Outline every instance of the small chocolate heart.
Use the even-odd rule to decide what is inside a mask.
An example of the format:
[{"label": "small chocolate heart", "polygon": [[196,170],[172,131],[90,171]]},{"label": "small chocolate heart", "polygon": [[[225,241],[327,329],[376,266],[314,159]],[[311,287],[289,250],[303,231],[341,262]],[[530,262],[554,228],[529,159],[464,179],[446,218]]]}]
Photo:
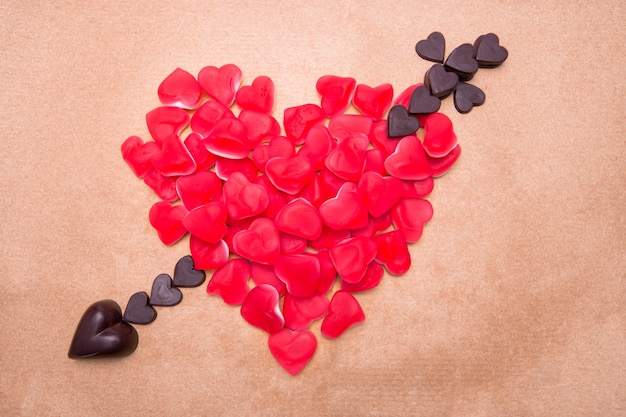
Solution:
[{"label": "small chocolate heart", "polygon": [[434,62],[443,63],[445,54],[445,40],[443,35],[439,32],[433,32],[424,40],[418,41],[415,47],[416,53],[423,59]]},{"label": "small chocolate heart", "polygon": [[206,273],[202,270],[195,270],[193,258],[189,255],[188,255],[181,258],[177,263],[175,267],[173,282],[174,286],[179,287],[196,287],[202,284],[206,278]]},{"label": "small chocolate heart", "polygon": [[430,89],[432,95],[441,99],[446,97],[451,94],[459,80],[459,78],[457,74],[453,72],[448,72],[441,64],[435,64],[425,73],[424,85]]},{"label": "small chocolate heart", "polygon": [[395,105],[390,110],[388,116],[388,137],[402,137],[414,134],[419,129],[419,120],[414,116],[410,115],[405,107],[401,105]]},{"label": "small chocolate heart", "polygon": [[114,300],[101,300],[88,307],[81,318],[77,327],[68,352],[69,358],[76,359],[103,356],[126,356],[134,352],[138,344],[138,335],[133,326],[123,321],[120,307]]},{"label": "small chocolate heart", "polygon": [[473,85],[462,82],[459,82],[454,93],[454,104],[457,111],[464,114],[469,112],[475,106],[479,106],[483,104],[485,100],[485,94],[481,89]]},{"label": "small chocolate heart", "polygon": [[414,91],[411,96],[409,107],[409,113],[414,114],[430,114],[438,111],[440,107],[441,103],[440,99],[431,95],[429,88],[425,86],[418,86]]},{"label": "small chocolate heart", "polygon": [[507,49],[499,45],[499,40],[498,36],[492,33],[479,36],[476,40],[473,46],[475,58],[480,68],[493,68],[502,64],[508,58],[508,53]]},{"label": "small chocolate heart", "polygon": [[449,71],[456,73],[461,81],[467,81],[471,79],[478,70],[478,63],[474,57],[474,45],[467,43],[465,43],[454,49],[449,55],[444,64],[445,68]]},{"label": "small chocolate heart", "polygon": [[130,323],[141,324],[148,324],[152,322],[156,319],[157,313],[155,309],[151,306],[148,294],[142,291],[134,294],[130,297],[123,315],[123,320]]},{"label": "small chocolate heart", "polygon": [[150,298],[151,305],[156,306],[172,306],[178,304],[182,299],[182,292],[177,288],[172,286],[172,278],[167,274],[159,274],[155,279],[153,283]]}]

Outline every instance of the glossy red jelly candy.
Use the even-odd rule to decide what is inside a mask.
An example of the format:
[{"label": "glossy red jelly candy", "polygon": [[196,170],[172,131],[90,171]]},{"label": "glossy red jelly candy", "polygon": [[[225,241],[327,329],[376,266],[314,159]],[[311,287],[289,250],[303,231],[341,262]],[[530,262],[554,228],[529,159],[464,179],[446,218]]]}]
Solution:
[{"label": "glossy red jelly candy", "polygon": [[371,141],[376,149],[380,150],[385,158],[393,153],[396,149],[398,143],[400,139],[398,138],[391,138],[388,136],[387,121],[385,120],[381,120],[374,122],[370,136]]},{"label": "glossy red jelly candy", "polygon": [[198,133],[191,132],[184,141],[184,144],[192,156],[196,164],[196,171],[201,171],[210,169],[216,164],[217,157],[207,150],[204,144],[204,137]]},{"label": "glossy red jelly candy", "polygon": [[451,167],[456,161],[459,157],[461,153],[461,147],[457,143],[457,146],[445,156],[440,158],[435,158],[429,157],[427,158],[430,165],[431,171],[433,177],[439,177],[445,174]]},{"label": "glossy red jelly candy", "polygon": [[284,110],[283,125],[287,137],[296,145],[302,144],[307,133],[313,126],[321,123],[325,118],[324,114],[321,108],[314,104],[306,104],[287,108]]},{"label": "glossy red jelly candy", "polygon": [[216,243],[224,237],[228,230],[226,223],[227,217],[227,212],[223,202],[211,202],[204,205],[199,206],[188,212],[183,219],[183,226],[193,235],[209,243]]},{"label": "glossy red jelly candy", "polygon": [[243,174],[251,183],[257,176],[258,170],[255,164],[251,159],[247,157],[240,159],[231,159],[218,157],[216,161],[215,172],[218,177],[224,181],[228,179],[233,172],[238,172]]},{"label": "glossy red jelly candy", "polygon": [[295,332],[288,329],[284,329],[278,332],[270,334],[268,341],[268,346],[271,353],[279,364],[289,373],[294,376],[300,373],[306,366],[315,352],[317,345],[317,341],[315,336],[310,330],[304,330]]},{"label": "glossy red jelly candy", "polygon": [[143,178],[145,184],[149,186],[153,190],[156,195],[164,201],[171,202],[176,201],[179,197],[176,190],[176,185],[177,177],[167,177],[160,173],[156,168],[152,167],[145,174]]},{"label": "glossy red jelly candy", "polygon": [[281,255],[285,255],[302,254],[306,252],[307,246],[307,240],[301,237],[290,234],[289,233],[279,232],[280,247],[280,251]]},{"label": "glossy red jelly candy", "polygon": [[317,289],[318,292],[322,293],[326,293],[330,291],[334,284],[337,276],[337,272],[332,261],[330,257],[330,253],[329,249],[323,248],[316,253],[311,255],[317,257],[320,265],[320,280]]},{"label": "glossy red jelly candy", "polygon": [[316,250],[329,249],[333,247],[338,243],[348,238],[352,237],[350,230],[346,229],[337,230],[330,227],[324,224],[320,237],[318,239],[310,241],[309,244],[312,248]]},{"label": "glossy red jelly candy", "polygon": [[403,232],[405,239],[407,243],[413,243],[419,240],[422,234],[424,225],[432,218],[433,213],[433,209],[431,204],[428,200],[416,198],[403,198],[392,208],[391,212],[393,223],[397,229]]},{"label": "glossy red jelly candy", "polygon": [[231,219],[239,220],[259,215],[268,207],[269,201],[269,197],[266,189],[262,185],[251,183],[241,172],[233,172],[228,179],[223,185],[223,190],[224,200],[228,214]]},{"label": "glossy red jelly candy", "polygon": [[254,110],[270,114],[274,106],[275,88],[273,81],[268,76],[258,76],[253,81],[251,85],[247,86],[241,86],[236,93],[235,100],[237,104],[241,109]]},{"label": "glossy red jelly candy", "polygon": [[[403,197],[414,198],[424,197],[431,193],[434,188],[434,180],[432,176],[426,178],[422,180],[403,180]],[[431,174],[432,172],[432,163],[431,165]],[[429,159],[429,163],[431,162]]]},{"label": "glossy red jelly candy", "polygon": [[367,208],[370,214],[375,217],[380,216],[390,210],[392,206],[396,204],[403,195],[404,191],[404,186],[401,180],[394,177],[388,176],[384,177],[377,173],[373,172],[367,172],[363,174],[358,183],[358,188],[364,197]]},{"label": "glossy red jelly candy", "polygon": [[253,182],[262,186],[266,191],[268,195],[269,202],[267,207],[261,214],[262,216],[270,218],[275,218],[276,215],[282,208],[287,202],[284,194],[275,188],[269,179],[266,175],[259,175]]},{"label": "glossy red jelly candy", "polygon": [[171,245],[179,240],[186,235],[187,230],[183,225],[183,219],[186,215],[187,211],[183,205],[173,205],[164,201],[154,203],[149,212],[149,222],[156,230],[161,241],[166,245]]},{"label": "glossy red jelly candy", "polygon": [[330,199],[320,205],[319,210],[322,219],[326,225],[335,230],[350,229],[358,229],[367,226],[368,222],[368,213],[365,198],[358,189],[356,183],[346,182],[339,190],[336,197]]},{"label": "glossy red jelly candy", "polygon": [[284,295],[286,292],[286,285],[276,276],[273,265],[267,265],[254,262],[250,262],[250,271],[251,277],[253,281],[256,285],[266,284],[271,285],[277,290],[280,296]]},{"label": "glossy red jelly candy", "polygon": [[321,107],[326,116],[331,117],[344,111],[350,103],[356,84],[356,79],[349,77],[341,77],[333,75],[327,75],[319,78],[316,84],[316,88],[321,97]]},{"label": "glossy red jelly candy", "polygon": [[265,168],[266,175],[275,187],[279,190],[292,195],[297,194],[310,180],[313,174],[313,168],[309,160],[301,156],[296,155],[290,158],[278,157],[274,157],[267,161]]},{"label": "glossy red jelly candy", "polygon": [[250,276],[250,271],[249,262],[242,258],[234,258],[229,260],[215,271],[212,276],[207,285],[207,293],[211,295],[216,295],[221,296],[224,302],[229,305],[239,305],[243,303],[250,290],[248,283]]},{"label": "glossy red jelly candy", "polygon": [[457,137],[454,131],[451,120],[443,113],[436,112],[428,115],[425,119],[423,146],[425,151],[430,157],[439,158],[446,156],[449,153],[457,146]]},{"label": "glossy red jelly candy", "polygon": [[385,161],[385,168],[390,175],[403,180],[422,180],[432,175],[429,163],[421,142],[416,136],[408,136],[403,138],[399,141],[395,151]]},{"label": "glossy red jelly candy", "polygon": [[252,159],[257,167],[261,172],[265,172],[265,168],[268,160],[275,157],[289,158],[295,155],[295,148],[292,142],[285,137],[281,136],[275,136],[266,144],[262,144],[256,147],[255,148],[252,153]]},{"label": "glossy red jelly candy", "polygon": [[280,243],[278,231],[272,219],[264,218],[256,218],[250,225],[247,230],[242,230],[235,234],[233,238],[233,248],[236,253],[248,260],[263,264],[274,264],[280,253]]},{"label": "glossy red jelly candy", "polygon": [[357,236],[341,242],[334,247],[330,249],[330,257],[337,272],[343,281],[350,283],[355,283],[360,281],[364,275],[370,262],[375,259],[377,252],[377,245],[372,239],[362,236]]},{"label": "glossy red jelly candy", "polygon": [[229,248],[224,240],[219,241],[216,243],[210,243],[202,240],[192,235],[190,238],[189,243],[191,255],[193,259],[195,268],[201,270],[214,270],[224,265],[229,260]]},{"label": "glossy red jelly candy", "polygon": [[341,289],[353,293],[366,291],[375,288],[379,284],[383,277],[384,273],[384,268],[377,262],[371,262],[368,267],[363,277],[359,282],[355,283],[348,283],[342,280],[341,283]]},{"label": "glossy red jelly candy", "polygon": [[279,135],[281,131],[281,127],[276,119],[270,115],[266,113],[254,110],[242,110],[238,117],[245,127],[247,139],[251,147],[256,147],[262,142],[267,141]]},{"label": "glossy red jelly candy", "polygon": [[385,156],[384,152],[378,149],[368,149],[365,154],[365,163],[363,168],[363,172],[373,172],[377,173],[382,176],[386,176],[387,172],[384,166]]},{"label": "glossy red jelly candy", "polygon": [[384,265],[389,273],[395,275],[401,275],[405,273],[409,270],[411,263],[411,259],[406,240],[402,231],[398,230],[394,230],[388,232],[379,234],[375,237],[375,241],[377,248],[376,261]]},{"label": "glossy red jelly candy", "polygon": [[139,136],[130,136],[121,144],[121,151],[123,159],[129,166],[135,175],[139,178],[143,178],[144,176],[153,166],[151,159],[154,154],[160,150],[160,146],[155,142],[150,141],[145,143]]},{"label": "glossy red jelly candy", "polygon": [[155,168],[163,175],[169,177],[175,176],[188,175],[196,171],[196,163],[191,154],[182,141],[179,136],[173,134],[163,139],[161,149],[152,156],[152,162]]},{"label": "glossy red jelly candy", "polygon": [[329,303],[327,315],[323,319],[320,330],[322,335],[327,338],[332,339],[336,338],[343,334],[344,332],[365,320],[365,315],[360,305],[354,296],[350,292],[343,290],[337,290],[334,294]]},{"label": "glossy red jelly candy", "polygon": [[393,103],[395,105],[401,105],[407,108],[409,108],[410,104],[410,100],[413,93],[417,87],[418,87],[424,84],[421,83],[417,83],[419,84],[412,85],[408,87],[399,94],[396,98]]},{"label": "glossy red jelly candy", "polygon": [[176,190],[181,200],[187,209],[191,210],[199,206],[209,203],[214,195],[222,189],[222,182],[213,171],[199,171],[189,175],[177,178],[176,183]]},{"label": "glossy red jelly candy", "polygon": [[279,295],[275,287],[267,284],[262,284],[255,287],[248,293],[241,306],[240,311],[241,316],[250,324],[263,330],[269,333],[275,333],[283,329],[285,322],[283,315],[279,307]]},{"label": "glossy red jelly candy", "polygon": [[318,286],[320,279],[320,267],[319,262],[316,257],[302,254],[298,255],[283,255],[279,256],[275,263],[275,272],[279,279],[285,283],[289,293],[298,297],[307,297],[314,294]]},{"label": "glossy red jelly candy", "polygon": [[329,152],[325,162],[325,166],[338,177],[347,181],[358,181],[363,172],[365,161],[365,155],[370,144],[369,138],[361,134],[356,134],[343,140]]},{"label": "glossy red jelly candy", "polygon": [[188,72],[180,68],[177,68],[163,80],[158,89],[158,95],[161,102],[166,106],[170,106],[179,107],[185,109],[194,109],[199,106],[202,95],[202,90],[195,77]]},{"label": "glossy red jelly candy", "polygon": [[393,97],[393,88],[391,84],[387,83],[383,83],[373,87],[363,84],[357,85],[353,97],[353,103],[356,108],[364,114],[369,116],[377,120],[382,119],[383,116],[390,107]]},{"label": "glossy red jelly candy", "polygon": [[208,136],[219,120],[226,118],[235,118],[234,114],[229,108],[217,101],[211,100],[207,101],[198,108],[191,117],[190,124],[192,131],[201,135],[204,137]]},{"label": "glossy red jelly candy", "polygon": [[230,107],[234,101],[236,93],[240,85],[243,76],[241,71],[235,64],[226,64],[221,67],[208,66],[201,69],[198,75],[198,81],[203,90],[212,98],[225,106]]},{"label": "glossy red jelly candy", "polygon": [[369,116],[354,114],[341,114],[331,118],[328,124],[328,129],[332,136],[339,142],[340,142],[347,138],[357,135],[369,136],[373,125],[373,119]]},{"label": "glossy red jelly candy", "polygon": [[323,224],[319,211],[310,203],[306,200],[302,198],[297,198],[286,205],[276,214],[276,227],[281,231],[310,240],[315,240],[321,235]]},{"label": "glossy red jelly candy", "polygon": [[247,139],[245,127],[240,120],[233,118],[226,118],[218,121],[213,128],[205,140],[205,145],[208,150],[215,155],[226,158],[235,159],[239,159],[247,157],[250,152],[251,147]]},{"label": "glossy red jelly candy", "polygon": [[313,321],[322,317],[326,314],[329,305],[329,301],[325,294],[317,292],[308,297],[296,297],[288,293],[285,294],[283,306],[284,322],[285,327],[294,330],[303,330],[309,327]]},{"label": "glossy red jelly candy", "polygon": [[325,160],[328,155],[336,145],[336,141],[331,135],[327,127],[320,124],[310,128],[304,139],[304,144],[298,151],[298,155],[305,157],[311,162],[315,171],[320,170],[325,164]]},{"label": "glossy red jelly candy", "polygon": [[173,134],[178,136],[184,128],[189,124],[190,118],[189,113],[183,109],[177,107],[163,106],[154,109],[146,114],[146,123],[149,131],[154,141],[160,144],[163,140],[165,138]]}]

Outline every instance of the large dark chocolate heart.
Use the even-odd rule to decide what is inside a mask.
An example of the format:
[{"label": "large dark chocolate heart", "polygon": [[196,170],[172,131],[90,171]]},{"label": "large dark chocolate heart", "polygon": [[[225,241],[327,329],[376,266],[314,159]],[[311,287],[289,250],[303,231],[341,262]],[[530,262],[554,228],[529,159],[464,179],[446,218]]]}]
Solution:
[{"label": "large dark chocolate heart", "polygon": [[155,309],[150,305],[150,301],[147,293],[142,291],[141,292],[137,292],[131,296],[124,311],[123,320],[130,323],[143,324],[148,324],[152,322],[156,319],[157,313]]},{"label": "large dark chocolate heart", "polygon": [[467,81],[471,79],[478,70],[478,63],[474,57],[474,45],[467,43],[465,43],[454,49],[449,55],[444,64],[445,68],[449,71],[456,73],[461,81]]},{"label": "large dark chocolate heart", "polygon": [[388,114],[388,136],[392,138],[397,137],[402,137],[414,134],[419,129],[419,120],[414,116],[410,115],[405,107],[401,105],[395,105],[390,110]]},{"label": "large dark chocolate heart", "polygon": [[500,45],[498,36],[492,33],[488,34],[479,36],[476,40],[473,47],[475,58],[481,68],[493,68],[498,66],[506,60],[508,56],[508,50]]},{"label": "large dark chocolate heart", "polygon": [[182,292],[177,288],[172,286],[172,278],[167,274],[159,274],[155,279],[153,283],[150,298],[150,303],[154,306],[172,306],[178,304],[182,299]]},{"label": "large dark chocolate heart", "polygon": [[483,104],[485,100],[485,94],[481,89],[473,85],[462,82],[459,82],[454,92],[454,104],[457,111],[464,114],[469,112],[475,106],[479,106]]},{"label": "large dark chocolate heart", "polygon": [[413,92],[410,99],[409,108],[409,113],[414,114],[430,114],[438,111],[440,107],[441,103],[440,99],[431,95],[429,87],[423,86],[418,86]]},{"label": "large dark chocolate heart", "polygon": [[68,352],[68,356],[73,359],[107,356],[125,356],[133,353],[138,344],[138,335],[133,326],[123,321],[120,307],[115,301],[107,299],[95,302],[85,311],[77,327]]},{"label": "large dark chocolate heart", "polygon": [[424,83],[430,90],[432,95],[441,99],[447,97],[454,89],[459,79],[458,75],[453,72],[448,72],[441,64],[435,64],[425,73]]},{"label": "large dark chocolate heart", "polygon": [[432,32],[426,39],[418,41],[415,47],[416,53],[423,59],[439,63],[443,63],[445,55],[445,37],[439,32]]},{"label": "large dark chocolate heart", "polygon": [[199,270],[195,269],[193,259],[190,255],[188,255],[181,258],[177,263],[175,267],[173,282],[174,286],[179,287],[196,287],[202,284],[206,278],[206,274],[204,270]]}]

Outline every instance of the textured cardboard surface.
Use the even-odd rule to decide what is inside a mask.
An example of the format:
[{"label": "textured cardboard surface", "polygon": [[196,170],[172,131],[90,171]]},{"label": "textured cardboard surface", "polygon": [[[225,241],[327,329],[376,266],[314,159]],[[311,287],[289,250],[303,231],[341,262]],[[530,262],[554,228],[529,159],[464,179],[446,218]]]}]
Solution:
[{"label": "textured cardboard surface", "polygon": [[[626,274],[624,188],[626,184],[624,2],[541,1],[499,2],[468,1],[382,2],[59,2],[38,5],[33,2],[4,1],[0,7],[1,179],[0,416],[164,415],[213,416],[617,416],[626,414],[625,282]],[[120,360],[72,361],[65,355],[83,309],[98,299],[112,298],[124,306],[132,292],[149,289],[153,278],[161,272],[171,273],[178,258],[188,253],[187,240],[168,248],[161,244],[146,217],[156,197],[123,163],[118,146],[129,135],[147,136],[143,115],[158,104],[155,88],[177,66],[196,74],[203,66],[235,63],[243,69],[245,84],[258,75],[268,75],[276,82],[276,115],[286,107],[318,101],[314,82],[324,74],[349,75],[366,84],[391,83],[398,92],[421,79],[430,64],[414,55],[414,44],[436,29],[444,34],[450,48],[495,31],[511,55],[499,69],[480,70],[473,81],[486,92],[487,102],[467,115],[457,114],[449,97],[441,109],[452,118],[464,153],[450,173],[438,180],[430,199],[436,212],[419,243],[411,246],[413,266],[404,277],[386,276],[378,288],[359,297],[367,316],[366,322],[334,341],[322,340],[310,365],[295,379],[282,370],[267,351],[265,335],[242,320],[237,310],[206,294],[203,287],[185,290],[181,305],[159,309],[156,323],[138,327],[141,342],[135,354]]]}]

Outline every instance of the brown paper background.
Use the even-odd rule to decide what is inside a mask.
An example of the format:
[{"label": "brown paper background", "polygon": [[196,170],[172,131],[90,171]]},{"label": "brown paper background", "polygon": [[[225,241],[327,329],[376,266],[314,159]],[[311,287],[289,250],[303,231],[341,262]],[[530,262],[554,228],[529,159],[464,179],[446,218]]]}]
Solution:
[{"label": "brown paper background", "polygon": [[[615,416],[626,415],[625,282],[626,89],[624,79],[625,5],[620,1],[525,1],[173,2],[25,2],[9,0],[0,5],[1,180],[0,414],[4,416],[290,416]],[[430,64],[414,55],[414,44],[436,29],[446,35],[447,51],[484,33],[496,32],[511,55],[501,68],[479,71],[473,82],[486,92],[487,102],[467,115],[457,114],[449,97],[441,109],[452,118],[464,153],[452,170],[438,181],[430,198],[435,214],[420,242],[411,246],[413,265],[408,275],[385,278],[377,289],[359,296],[368,320],[332,342],[321,338],[314,358],[300,375],[292,378],[270,357],[264,333],[243,322],[237,309],[205,294],[204,287],[185,289],[181,305],[158,309],[158,319],[150,326],[137,326],[140,337],[138,351],[124,359],[73,362],[65,355],[83,309],[96,300],[112,298],[123,306],[134,291],[148,290],[158,272],[172,273],[176,259],[188,253],[187,239],[172,247],[162,245],[147,220],[148,209],[157,199],[120,158],[119,145],[129,135],[148,137],[143,115],[158,104],[156,86],[177,66],[196,74],[204,65],[238,64],[248,85],[258,74],[272,77],[277,91],[275,115],[280,118],[285,107],[318,101],[314,82],[324,74],[349,75],[368,85],[390,82],[398,92],[421,79]]]}]

